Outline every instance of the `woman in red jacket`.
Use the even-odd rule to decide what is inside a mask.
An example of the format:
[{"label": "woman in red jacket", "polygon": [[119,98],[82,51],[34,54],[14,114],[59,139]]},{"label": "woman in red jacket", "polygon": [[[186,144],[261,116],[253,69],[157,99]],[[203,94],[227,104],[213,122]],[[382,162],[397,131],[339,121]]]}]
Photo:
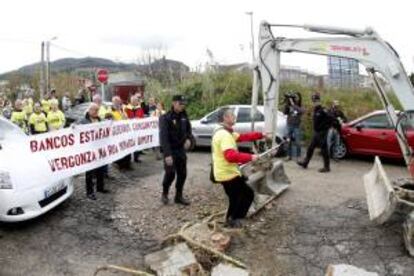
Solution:
[{"label": "woman in red jacket", "polygon": [[216,129],[212,139],[212,147],[213,167],[214,177],[217,182],[221,183],[229,200],[229,204],[226,219],[226,225],[230,227],[241,227],[240,220],[245,217],[254,198],[254,192],[246,183],[239,168],[239,164],[244,164],[251,161],[255,161],[259,155],[239,152],[237,148],[237,142],[255,141],[264,138],[263,134],[258,132],[253,132],[242,134],[235,133],[232,128],[235,123],[235,117],[232,109],[224,109],[219,115],[220,126]]},{"label": "woman in red jacket", "polygon": [[124,111],[127,116],[129,119],[140,118],[144,118],[145,114],[143,108],[142,110],[141,105],[139,101],[138,96],[135,95],[131,97],[130,105],[129,103],[126,107],[125,105]]}]

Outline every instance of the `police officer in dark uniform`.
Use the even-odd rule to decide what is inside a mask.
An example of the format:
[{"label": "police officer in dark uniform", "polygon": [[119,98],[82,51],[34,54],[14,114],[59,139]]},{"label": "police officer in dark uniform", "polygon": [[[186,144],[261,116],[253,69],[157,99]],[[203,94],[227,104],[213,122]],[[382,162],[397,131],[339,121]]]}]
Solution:
[{"label": "police officer in dark uniform", "polygon": [[186,154],[186,150],[191,146],[191,125],[185,110],[186,99],[181,95],[174,95],[173,100],[172,107],[170,111],[160,117],[160,145],[164,158],[164,165],[165,173],[163,181],[163,187],[162,200],[163,204],[168,204],[169,201],[168,196],[169,188],[177,175],[176,184],[175,204],[189,205],[191,203],[183,197],[183,188],[186,178],[187,172],[186,163],[187,159]]},{"label": "police officer in dark uniform", "polygon": [[330,172],[330,163],[328,150],[327,145],[327,136],[328,132],[332,125],[332,118],[325,108],[321,104],[320,100],[320,96],[317,92],[312,95],[312,101],[314,106],[313,115],[313,129],[314,131],[311,142],[307,150],[306,156],[304,160],[296,163],[306,169],[313,155],[314,150],[316,146],[320,146],[323,159],[324,167],[318,170],[322,173]]}]

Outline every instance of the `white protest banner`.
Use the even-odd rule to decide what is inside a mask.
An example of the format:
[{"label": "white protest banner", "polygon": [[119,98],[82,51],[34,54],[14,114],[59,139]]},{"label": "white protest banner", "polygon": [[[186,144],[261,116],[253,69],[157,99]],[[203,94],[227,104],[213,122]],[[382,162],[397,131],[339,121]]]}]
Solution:
[{"label": "white protest banner", "polygon": [[[159,146],[158,117],[151,118],[117,121],[105,121],[93,124],[79,125],[48,133],[31,136],[25,141],[23,151],[30,152],[30,160],[20,160],[20,167],[25,166],[31,181],[40,182],[43,177],[52,177],[55,181],[65,178],[76,175],[113,162],[133,152]],[[24,162],[30,162],[35,168],[26,167]]]}]

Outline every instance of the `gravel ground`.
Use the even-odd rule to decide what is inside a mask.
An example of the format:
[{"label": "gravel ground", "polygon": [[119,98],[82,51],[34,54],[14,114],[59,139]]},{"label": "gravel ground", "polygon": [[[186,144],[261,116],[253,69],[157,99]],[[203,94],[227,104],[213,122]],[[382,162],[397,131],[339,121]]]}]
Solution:
[{"label": "gravel ground", "polygon": [[[208,182],[208,167],[210,156],[208,152],[198,151],[189,154],[188,169],[189,173],[184,194],[193,201],[191,207],[183,207],[172,204],[162,206],[160,198],[162,171],[161,162],[154,160],[154,156],[149,152],[143,157],[144,161],[133,172],[121,173],[113,168],[111,173],[117,178],[108,182],[111,194],[99,196],[96,202],[85,199],[83,177],[76,178],[76,189],[73,197],[51,212],[35,220],[15,225],[0,224],[0,275],[91,275],[98,266],[108,263],[143,269],[143,256],[160,248],[159,243],[166,235],[173,233],[186,222],[200,219],[225,208],[226,200],[222,188]],[[404,249],[401,231],[401,218],[395,216],[392,221],[383,226],[377,226],[369,221],[362,183],[362,175],[371,168],[371,160],[351,159],[332,164],[332,173],[320,175],[316,170],[322,163],[317,155],[306,171],[291,162],[285,164],[286,171],[292,182],[290,189],[274,202],[272,208],[266,210],[253,219],[246,221],[245,231],[233,239],[228,253],[246,262],[254,275],[321,275],[329,263],[348,263],[385,275],[414,275],[414,263]],[[393,178],[406,176],[405,167],[388,162],[384,168]]]}]

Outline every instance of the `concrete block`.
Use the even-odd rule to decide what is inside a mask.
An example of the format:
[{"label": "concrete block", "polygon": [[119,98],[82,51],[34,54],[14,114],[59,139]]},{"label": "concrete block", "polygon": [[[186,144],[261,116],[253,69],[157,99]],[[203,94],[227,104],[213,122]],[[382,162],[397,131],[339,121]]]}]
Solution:
[{"label": "concrete block", "polygon": [[231,265],[225,264],[220,263],[220,264],[213,268],[211,274],[211,276],[248,276],[249,274],[249,272],[243,269],[235,267]]},{"label": "concrete block", "polygon": [[202,272],[201,266],[199,265],[192,252],[185,243],[181,243],[174,246],[168,247],[154,253],[145,256],[145,264],[148,266],[160,276],[173,276],[192,275],[203,275]]},{"label": "concrete block", "polygon": [[337,264],[335,265],[329,265],[326,274],[326,276],[379,276],[379,274],[374,272],[369,272],[354,266],[350,265],[341,264]]}]

